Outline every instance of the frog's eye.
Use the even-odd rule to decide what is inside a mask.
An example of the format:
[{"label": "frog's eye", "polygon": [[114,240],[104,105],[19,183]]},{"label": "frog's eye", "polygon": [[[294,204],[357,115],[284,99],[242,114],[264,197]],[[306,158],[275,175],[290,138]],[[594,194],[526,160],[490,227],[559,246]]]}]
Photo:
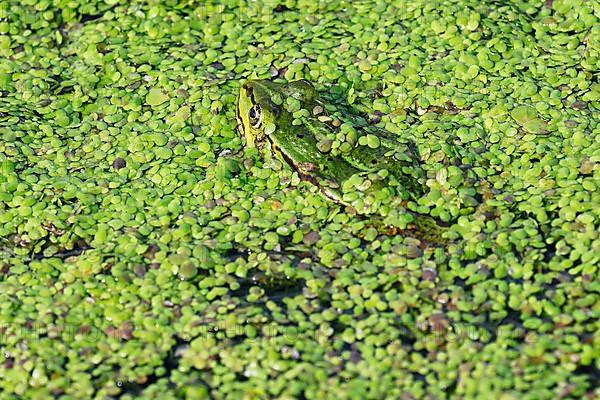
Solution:
[{"label": "frog's eye", "polygon": [[260,105],[255,105],[250,109],[248,117],[250,124],[252,128],[257,129],[259,128],[262,122],[262,110]]}]

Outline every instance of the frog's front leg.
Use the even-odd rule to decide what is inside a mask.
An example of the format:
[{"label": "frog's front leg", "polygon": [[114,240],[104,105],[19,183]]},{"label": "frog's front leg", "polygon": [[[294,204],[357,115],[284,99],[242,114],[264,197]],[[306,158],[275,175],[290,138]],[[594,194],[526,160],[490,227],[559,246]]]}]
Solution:
[{"label": "frog's front leg", "polygon": [[279,153],[274,145],[268,140],[263,140],[265,141],[260,142],[259,151],[263,158],[264,162],[264,166],[274,171],[279,171],[283,168],[283,164],[282,159]]}]

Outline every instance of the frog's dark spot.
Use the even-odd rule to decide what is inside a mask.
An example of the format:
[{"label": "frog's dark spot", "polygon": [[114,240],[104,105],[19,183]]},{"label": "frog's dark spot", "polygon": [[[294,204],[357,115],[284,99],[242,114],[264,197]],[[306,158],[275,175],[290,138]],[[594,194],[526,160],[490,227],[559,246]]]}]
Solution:
[{"label": "frog's dark spot", "polygon": [[371,164],[375,165],[375,163],[376,165],[378,161],[376,159],[372,159],[371,162]]},{"label": "frog's dark spot", "polygon": [[296,137],[300,139],[304,138],[304,134],[302,133],[298,133],[297,132]]}]

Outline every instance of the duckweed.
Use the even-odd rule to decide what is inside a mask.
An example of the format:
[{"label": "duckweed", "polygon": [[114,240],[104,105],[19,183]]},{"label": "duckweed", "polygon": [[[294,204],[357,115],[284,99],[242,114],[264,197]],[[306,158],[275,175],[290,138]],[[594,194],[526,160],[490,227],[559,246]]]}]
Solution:
[{"label": "duckweed", "polygon": [[[0,6],[0,398],[330,398],[504,398],[543,399],[600,397],[600,294],[599,183],[600,165],[598,72],[600,52],[597,3],[583,0],[525,1],[360,1],[340,7],[337,2],[235,2],[9,1]],[[422,196],[388,211],[387,217],[408,230],[415,221],[405,208],[446,222],[450,244],[436,249],[407,234],[383,235],[373,221],[332,203],[277,159],[267,160],[255,149],[247,149],[236,128],[236,93],[247,78],[309,79],[330,102],[322,109],[303,110],[294,98],[284,103],[299,125],[310,112],[335,128],[335,135],[319,138],[319,151],[342,154],[357,143],[375,149],[390,147],[359,127],[384,128],[400,143],[413,143],[423,165]],[[390,187],[356,207],[376,207],[400,188]],[[347,196],[380,178],[357,175]],[[345,104],[357,113],[350,119]]]}]

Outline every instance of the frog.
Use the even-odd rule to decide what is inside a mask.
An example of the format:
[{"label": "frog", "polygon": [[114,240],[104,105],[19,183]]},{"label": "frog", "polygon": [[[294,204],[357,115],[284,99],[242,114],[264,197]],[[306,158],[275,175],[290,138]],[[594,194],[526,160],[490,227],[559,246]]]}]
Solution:
[{"label": "frog", "polygon": [[268,155],[273,155],[296,172],[301,179],[317,187],[325,197],[369,219],[370,225],[386,235],[409,234],[431,245],[445,245],[449,241],[443,237],[446,228],[429,216],[418,214],[407,209],[408,202],[417,199],[425,193],[424,174],[416,145],[387,130],[375,126],[342,105],[333,104],[315,88],[312,83],[304,79],[287,82],[281,82],[265,79],[251,79],[241,85],[237,103],[237,124],[245,146],[258,148]]}]

